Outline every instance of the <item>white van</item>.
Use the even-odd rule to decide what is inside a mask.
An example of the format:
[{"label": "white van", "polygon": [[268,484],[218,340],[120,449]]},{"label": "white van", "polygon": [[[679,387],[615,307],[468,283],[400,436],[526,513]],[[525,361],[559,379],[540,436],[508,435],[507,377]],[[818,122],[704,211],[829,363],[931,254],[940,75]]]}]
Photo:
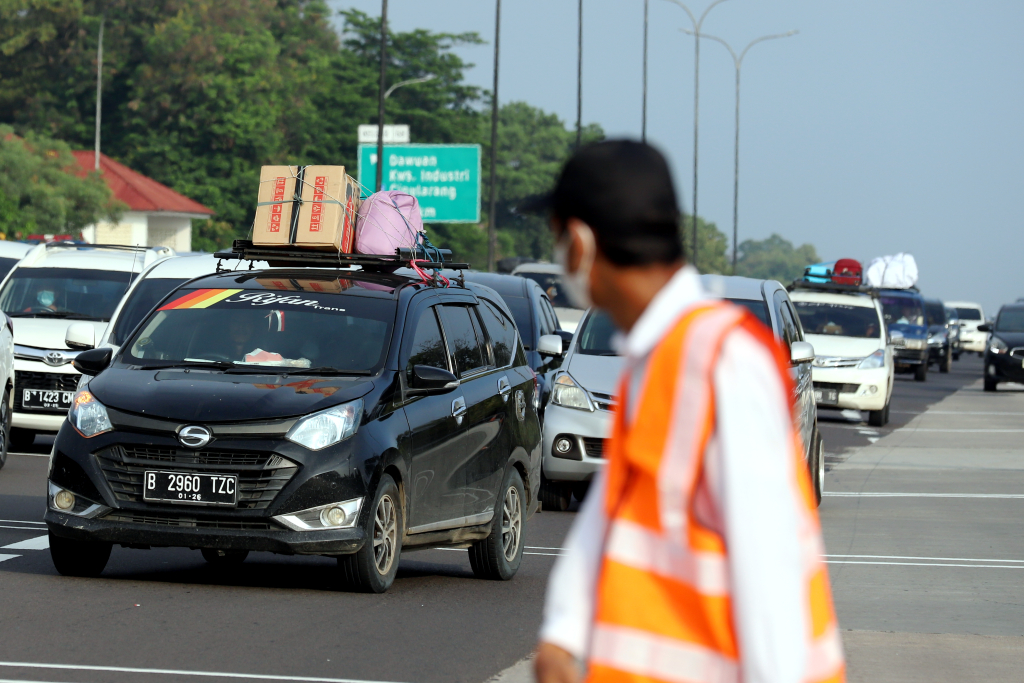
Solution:
[{"label": "white van", "polygon": [[977,352],[980,356],[984,354],[989,335],[977,329],[979,325],[984,324],[986,320],[982,306],[973,302],[952,301],[944,304],[955,309],[959,317],[961,346],[963,351]]}]

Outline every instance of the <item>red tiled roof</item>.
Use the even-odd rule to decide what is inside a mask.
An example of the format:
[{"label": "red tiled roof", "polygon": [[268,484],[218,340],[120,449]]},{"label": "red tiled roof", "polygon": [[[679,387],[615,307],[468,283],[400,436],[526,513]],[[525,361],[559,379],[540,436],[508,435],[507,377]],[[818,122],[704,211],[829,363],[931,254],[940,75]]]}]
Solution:
[{"label": "red tiled roof", "polygon": [[[135,171],[101,153],[100,158],[100,170],[106,183],[116,198],[127,205],[131,211],[150,212],[163,211],[180,213],[213,215],[214,211],[158,182]],[[94,169],[95,156],[92,150],[72,151],[82,170],[82,176]]]}]

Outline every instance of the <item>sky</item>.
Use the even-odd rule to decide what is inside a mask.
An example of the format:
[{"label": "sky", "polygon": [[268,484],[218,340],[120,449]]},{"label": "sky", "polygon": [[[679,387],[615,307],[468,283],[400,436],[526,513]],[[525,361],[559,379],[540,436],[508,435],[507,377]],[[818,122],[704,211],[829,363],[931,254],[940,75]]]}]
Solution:
[{"label": "sky", "polygon": [[[1024,223],[1021,219],[1024,180],[1024,3],[1017,0],[864,0],[857,2],[810,0],[728,0],[709,11],[701,30],[727,40],[737,51],[759,36],[798,30],[798,35],[755,45],[742,64],[739,241],[779,234],[796,244],[812,243],[825,261],[849,256],[867,263],[873,257],[900,252],[913,253],[920,270],[919,288],[928,297],[981,302],[990,316],[1000,305],[1024,296]],[[572,126],[576,121],[577,0],[503,0],[499,102],[522,101],[555,113]],[[583,121],[599,123],[609,137],[640,137],[641,127],[643,32],[643,0],[583,0]],[[694,39],[680,31],[692,26],[685,12],[670,0],[649,0],[648,140],[669,157],[680,197],[689,212],[693,196]],[[735,68],[725,47],[704,39],[701,47],[698,212],[732,238]],[[468,82],[490,89],[493,76],[494,1],[486,0],[388,0],[391,30],[476,31],[488,44],[455,50],[474,67],[466,72]],[[334,8],[355,8],[379,17],[381,0],[329,0]],[[699,17],[709,0],[684,0]]]}]

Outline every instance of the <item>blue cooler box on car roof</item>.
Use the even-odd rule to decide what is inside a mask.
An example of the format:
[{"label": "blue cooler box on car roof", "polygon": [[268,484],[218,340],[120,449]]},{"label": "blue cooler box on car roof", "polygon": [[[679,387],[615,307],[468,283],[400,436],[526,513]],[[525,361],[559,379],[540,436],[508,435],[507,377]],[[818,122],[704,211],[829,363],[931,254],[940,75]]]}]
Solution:
[{"label": "blue cooler box on car roof", "polygon": [[828,283],[832,281],[832,277],[833,271],[836,261],[808,265],[805,269],[804,274],[804,279],[809,282]]}]

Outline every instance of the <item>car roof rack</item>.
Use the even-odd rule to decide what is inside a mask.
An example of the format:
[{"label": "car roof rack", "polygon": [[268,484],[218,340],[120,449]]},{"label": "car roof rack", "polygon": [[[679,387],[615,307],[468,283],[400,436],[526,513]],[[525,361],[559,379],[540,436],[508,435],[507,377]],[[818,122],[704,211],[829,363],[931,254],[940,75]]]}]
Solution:
[{"label": "car roof rack", "polygon": [[[451,249],[431,249],[428,254],[421,245],[413,249],[400,248],[390,255],[347,254],[334,251],[320,251],[289,246],[256,246],[249,240],[235,240],[231,251],[221,251],[214,253],[214,257],[223,260],[265,261],[272,267],[304,266],[309,267],[345,268],[357,266],[366,271],[392,272],[401,268],[411,267],[413,260],[420,268],[439,269],[468,270],[471,264],[451,262],[445,259],[451,257]],[[441,261],[434,260],[439,256]]]},{"label": "car roof rack", "polygon": [[803,279],[796,279],[787,288],[788,291],[793,291],[797,289],[827,293],[844,294],[866,294],[874,298],[878,298],[879,294],[879,288],[863,285],[849,285],[830,282],[820,282],[810,281]]},{"label": "car roof rack", "polygon": [[115,244],[97,244],[74,241],[52,241],[44,243],[47,248],[70,248],[93,249],[110,249],[137,252],[142,252],[154,249],[170,249],[162,246],[139,246]]}]

